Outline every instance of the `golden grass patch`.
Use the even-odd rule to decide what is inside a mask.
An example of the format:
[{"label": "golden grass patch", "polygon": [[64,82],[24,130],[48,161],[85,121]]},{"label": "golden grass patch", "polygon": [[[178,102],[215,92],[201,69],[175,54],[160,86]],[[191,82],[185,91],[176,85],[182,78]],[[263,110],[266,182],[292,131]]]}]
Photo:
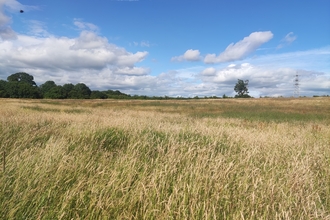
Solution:
[{"label": "golden grass patch", "polygon": [[0,99],[0,130],[1,152],[5,152],[6,158],[5,171],[0,172],[0,219],[190,219],[330,219],[330,129],[329,124],[330,98],[307,99],[268,99],[178,100],[151,101],[129,100],[24,100]]}]

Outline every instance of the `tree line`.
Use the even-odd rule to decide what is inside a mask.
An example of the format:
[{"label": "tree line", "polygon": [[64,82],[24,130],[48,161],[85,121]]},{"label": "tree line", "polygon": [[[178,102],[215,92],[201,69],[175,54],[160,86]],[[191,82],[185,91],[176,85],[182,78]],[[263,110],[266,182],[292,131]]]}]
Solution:
[{"label": "tree line", "polygon": [[[0,80],[0,98],[26,98],[39,99],[43,98],[52,99],[106,99],[110,98],[115,99],[155,99],[159,100],[166,99],[189,99],[191,98],[177,97],[175,98],[167,96],[156,96],[134,95],[132,96],[128,94],[123,93],[117,90],[108,90],[104,91],[94,90],[92,91],[88,86],[83,83],[74,84],[70,83],[62,85],[58,85],[53,81],[47,81],[39,86],[34,82],[34,77],[28,73],[22,72],[18,72],[7,77],[7,81],[3,80]],[[239,94],[234,97],[236,98],[249,98],[248,91],[248,80],[245,81],[239,79],[233,90]],[[220,97],[215,96],[206,97],[205,95],[204,99],[210,98],[211,99],[216,99]],[[224,94],[222,98],[231,98]],[[195,96],[194,99],[198,99],[201,97]]]},{"label": "tree line", "polygon": [[[105,90],[107,91],[92,90],[86,85],[83,83],[74,84],[70,83],[62,85],[58,85],[53,81],[47,81],[39,86],[35,82],[33,76],[27,73],[23,72],[18,72],[7,77],[7,81],[5,80],[0,80],[0,98],[21,98],[40,99],[44,98],[49,99],[113,99],[150,99],[154,100],[171,99],[186,99],[188,98],[179,97],[175,98],[167,96],[158,96],[134,95],[132,96],[128,94],[123,93],[118,90]],[[203,97],[206,98],[219,98],[215,96],[210,97]],[[200,98],[196,96],[195,98]]]},{"label": "tree line", "polygon": [[58,85],[53,81],[47,81],[39,86],[35,82],[33,76],[28,74],[24,72],[18,72],[7,77],[7,81],[3,80],[0,80],[0,98],[27,98],[38,99],[42,98],[57,99],[95,99],[118,98],[126,98],[130,96],[117,90],[116,91],[110,90],[104,91],[92,90],[87,86],[83,83],[74,84],[70,83],[62,85]]}]

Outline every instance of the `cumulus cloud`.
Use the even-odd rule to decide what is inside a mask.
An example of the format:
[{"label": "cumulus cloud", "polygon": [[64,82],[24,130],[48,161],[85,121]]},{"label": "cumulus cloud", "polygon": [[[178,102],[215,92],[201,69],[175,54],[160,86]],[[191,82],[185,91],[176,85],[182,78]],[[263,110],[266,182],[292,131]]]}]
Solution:
[{"label": "cumulus cloud", "polygon": [[[120,81],[130,83],[129,77],[144,76],[150,73],[150,69],[145,67],[136,67],[136,64],[144,60],[148,54],[146,51],[130,52],[123,48],[108,42],[107,38],[101,36],[89,29],[98,30],[92,25],[79,22],[80,27],[89,30],[82,30],[79,36],[75,38],[48,36],[43,36],[43,34],[31,36],[18,34],[17,39],[9,41],[0,41],[0,61],[1,59],[0,68],[1,75],[8,75],[16,72],[23,71],[27,72],[35,76],[37,82],[43,82],[49,80],[53,80],[59,83],[76,83],[85,80],[85,83],[97,87],[102,84],[97,77],[99,77],[109,84],[109,80]],[[104,72],[112,75],[105,78],[103,76]]]},{"label": "cumulus cloud", "polygon": [[246,63],[244,64],[235,65],[233,64],[227,66],[227,67],[219,69],[216,69],[212,67],[211,68],[207,68],[200,73],[201,76],[204,82],[220,83],[221,84],[226,83],[224,84],[231,82],[230,83],[234,82],[238,78],[245,78],[249,75],[251,71],[248,71],[252,68],[253,68],[250,64]]},{"label": "cumulus cloud", "polygon": [[[144,88],[148,89],[151,85],[156,85],[155,77],[148,75],[151,69],[144,67],[137,67],[136,64],[143,61],[149,53],[146,51],[130,52],[123,48],[108,42],[107,38],[98,35],[99,27],[91,23],[85,22],[80,19],[74,19],[73,23],[77,28],[80,33],[79,37],[74,38],[64,37],[56,37],[47,32],[47,27],[45,23],[35,20],[25,21],[30,29],[29,35],[17,34],[10,28],[11,18],[4,13],[4,8],[9,11],[17,13],[20,9],[26,10],[37,9],[32,6],[25,6],[14,0],[0,0],[0,78],[5,79],[8,75],[18,72],[23,71],[33,75],[37,83],[42,83],[48,80],[53,80],[59,84],[84,82],[93,88],[107,89],[112,88],[134,90],[138,90]],[[145,47],[149,46],[149,42],[141,42],[141,46]]]},{"label": "cumulus cloud", "polygon": [[199,50],[196,50],[190,49],[186,51],[183,55],[174,57],[171,58],[171,61],[181,62],[184,61],[199,61],[201,58]]},{"label": "cumulus cloud", "polygon": [[204,69],[201,73],[202,76],[214,76],[216,73],[216,69],[214,67],[211,67]]},{"label": "cumulus cloud", "polygon": [[99,36],[93,32],[87,31],[82,31],[80,34],[80,36],[78,38],[74,39],[74,44],[69,48],[74,50],[87,49],[87,50],[90,49],[90,50],[99,48],[100,49],[104,48],[105,46],[109,46],[108,44],[108,40],[104,37]]},{"label": "cumulus cloud", "polygon": [[280,44],[277,47],[277,49],[284,48],[282,47],[288,46],[297,39],[297,35],[296,37],[293,32],[288,33],[283,39],[282,39]]},{"label": "cumulus cloud", "polygon": [[118,47],[115,45],[108,43],[107,39],[99,36],[92,32],[83,31],[78,38],[55,37],[39,38],[28,36],[18,35],[18,39],[7,44],[3,43],[0,44],[0,49],[5,52],[0,54],[1,59],[8,60],[12,63],[18,64],[22,67],[26,66],[36,67],[51,68],[55,67],[61,69],[103,68],[109,65],[118,66],[124,66],[133,67],[135,63],[142,61],[147,56],[148,52],[142,52],[132,53],[127,51],[123,48]]},{"label": "cumulus cloud", "polygon": [[216,54],[207,54],[204,59],[204,62],[209,64],[212,63],[217,63],[228,62],[238,60],[240,60],[244,58],[253,52],[259,47],[263,44],[267,42],[271,39],[272,39],[273,35],[271,31],[266,31],[264,32],[255,32],[251,33],[248,37],[246,37],[242,40],[236,43],[232,43],[226,48],[224,52],[223,52],[217,56]]}]

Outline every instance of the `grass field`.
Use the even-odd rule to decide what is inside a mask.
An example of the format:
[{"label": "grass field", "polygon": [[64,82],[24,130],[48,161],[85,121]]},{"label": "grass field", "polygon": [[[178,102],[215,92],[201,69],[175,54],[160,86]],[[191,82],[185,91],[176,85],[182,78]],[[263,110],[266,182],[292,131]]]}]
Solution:
[{"label": "grass field", "polygon": [[0,139],[1,143],[0,202],[0,219],[330,219],[330,98],[270,99],[173,100],[153,101],[125,100],[27,100],[0,99]]}]

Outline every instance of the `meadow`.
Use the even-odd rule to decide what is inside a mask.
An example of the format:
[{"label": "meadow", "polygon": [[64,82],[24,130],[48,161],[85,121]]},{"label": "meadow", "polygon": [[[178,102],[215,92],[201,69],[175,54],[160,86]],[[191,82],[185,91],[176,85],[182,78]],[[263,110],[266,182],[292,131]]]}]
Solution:
[{"label": "meadow", "polygon": [[330,219],[330,97],[312,98],[215,99],[169,100],[47,100],[0,99],[0,148],[1,152],[0,187],[0,219],[222,219]]}]

